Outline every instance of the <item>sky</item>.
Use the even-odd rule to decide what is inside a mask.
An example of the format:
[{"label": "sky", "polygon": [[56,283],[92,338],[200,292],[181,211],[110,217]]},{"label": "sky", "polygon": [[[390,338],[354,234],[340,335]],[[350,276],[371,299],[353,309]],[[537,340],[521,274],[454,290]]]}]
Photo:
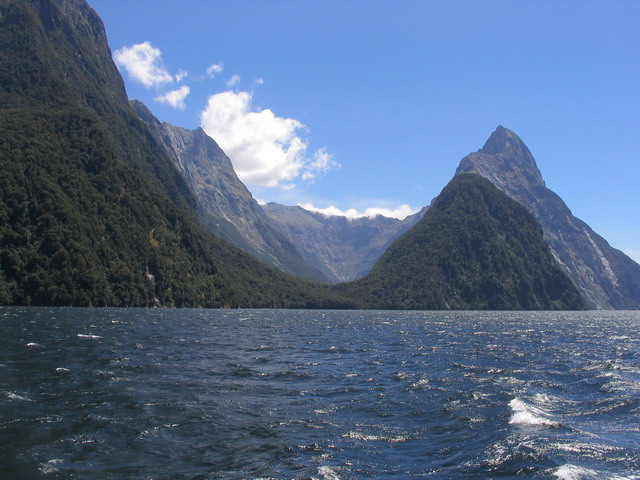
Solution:
[{"label": "sky", "polygon": [[87,0],[103,19],[114,60],[121,72],[130,98],[142,100],[159,120],[188,129],[202,127],[229,155],[236,171],[256,199],[353,216],[380,213],[401,218],[429,204],[452,177],[461,158],[479,149],[499,124],[514,131],[532,151],[548,187],[560,195],[574,213],[617,248],[640,261],[640,7],[636,0],[459,0],[190,0]]}]

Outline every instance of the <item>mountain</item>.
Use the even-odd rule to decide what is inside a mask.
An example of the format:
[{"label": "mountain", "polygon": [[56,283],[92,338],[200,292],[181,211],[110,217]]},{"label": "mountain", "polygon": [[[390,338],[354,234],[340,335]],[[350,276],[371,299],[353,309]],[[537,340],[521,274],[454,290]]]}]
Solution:
[{"label": "mountain", "polygon": [[528,209],[542,225],[544,237],[556,259],[579,289],[591,308],[604,309],[640,309],[640,265],[618,250],[611,247],[606,240],[597,234],[584,222],[574,216],[561,198],[547,187],[530,151],[515,133],[499,125],[480,150],[463,158],[455,174],[476,173],[488,179],[497,187]]},{"label": "mountain", "polygon": [[129,104],[119,72],[114,66],[101,19],[83,0],[1,0],[0,13],[0,303],[29,305],[198,306],[295,307],[350,306],[315,283],[300,281],[263,264],[204,229],[194,214],[197,204],[188,184]]},{"label": "mountain", "polygon": [[525,208],[492,185],[488,180],[473,174],[462,174],[455,177],[442,191],[419,222],[390,246],[367,275],[359,280],[334,287],[349,297],[358,299],[370,307],[382,309],[491,309],[500,310],[583,309],[585,305],[575,286],[557,264],[543,238],[542,229],[535,219]]},{"label": "mountain", "polygon": [[138,101],[131,101],[132,106],[189,185],[197,201],[197,212],[202,222],[213,232],[257,258],[285,272],[314,280],[337,282],[353,280],[366,274],[386,248],[401,234],[415,224],[424,212],[400,220],[384,217],[350,219],[338,216],[328,216],[308,211],[300,207],[291,207],[272,203],[261,207],[237,176],[230,160],[216,142],[201,129],[189,130],[160,122],[145,105]]},{"label": "mountain", "polygon": [[138,101],[132,101],[131,105],[145,123],[158,143],[162,146],[175,167],[180,171],[196,198],[198,215],[201,220],[211,231],[255,257],[285,272],[307,278],[326,281],[322,273],[304,260],[296,248],[278,231],[273,227],[269,219],[246,187],[236,175],[230,160],[214,140],[201,129],[190,130],[163,123],[156,119],[146,106]]},{"label": "mountain", "polygon": [[388,246],[403,233],[417,223],[424,214],[424,210],[401,220],[381,216],[350,219],[343,216],[329,216],[306,210],[300,207],[284,206],[273,202],[262,206],[265,212],[277,229],[300,251],[307,262],[318,269],[332,282],[350,281],[365,275]]}]

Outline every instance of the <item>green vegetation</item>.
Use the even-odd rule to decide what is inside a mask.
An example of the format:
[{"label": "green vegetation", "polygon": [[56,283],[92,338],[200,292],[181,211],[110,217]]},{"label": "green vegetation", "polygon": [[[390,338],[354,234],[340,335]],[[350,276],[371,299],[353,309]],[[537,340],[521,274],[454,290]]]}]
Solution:
[{"label": "green vegetation", "polygon": [[351,305],[315,283],[303,282],[267,267],[206,231],[192,216],[195,202],[179,174],[130,107],[119,75],[111,60],[101,23],[94,11],[76,2],[60,1],[31,2],[2,0],[0,4],[0,304],[63,305],[254,307],[341,307]]},{"label": "green vegetation", "polygon": [[584,309],[584,304],[575,287],[558,266],[543,239],[541,227],[526,209],[497,189],[488,180],[476,175],[466,174],[455,177],[445,188],[419,223],[390,246],[369,274],[360,280],[336,287],[339,292],[358,299],[371,308],[392,309]]}]

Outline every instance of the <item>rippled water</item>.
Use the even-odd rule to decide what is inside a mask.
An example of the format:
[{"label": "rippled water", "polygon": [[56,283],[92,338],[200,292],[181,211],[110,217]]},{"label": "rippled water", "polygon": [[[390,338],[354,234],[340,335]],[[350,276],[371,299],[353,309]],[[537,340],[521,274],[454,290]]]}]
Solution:
[{"label": "rippled water", "polygon": [[0,312],[0,476],[6,478],[138,478],[142,479],[293,478],[339,479],[394,478],[476,479],[492,478],[591,479],[640,479],[640,312],[573,312],[569,313],[439,312],[244,311],[2,308]]}]

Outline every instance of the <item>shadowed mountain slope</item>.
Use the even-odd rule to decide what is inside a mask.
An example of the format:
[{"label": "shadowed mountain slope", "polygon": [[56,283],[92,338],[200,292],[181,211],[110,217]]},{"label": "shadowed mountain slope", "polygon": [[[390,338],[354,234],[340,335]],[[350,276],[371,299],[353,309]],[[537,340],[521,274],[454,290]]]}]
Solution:
[{"label": "shadowed mountain slope", "polygon": [[585,307],[580,295],[571,281],[557,265],[543,238],[540,226],[526,209],[497,189],[488,181],[477,175],[466,174],[455,177],[435,200],[420,222],[392,244],[382,256],[368,275],[357,281],[335,287],[340,291],[374,308],[389,309],[493,309],[497,310],[580,309]]}]

